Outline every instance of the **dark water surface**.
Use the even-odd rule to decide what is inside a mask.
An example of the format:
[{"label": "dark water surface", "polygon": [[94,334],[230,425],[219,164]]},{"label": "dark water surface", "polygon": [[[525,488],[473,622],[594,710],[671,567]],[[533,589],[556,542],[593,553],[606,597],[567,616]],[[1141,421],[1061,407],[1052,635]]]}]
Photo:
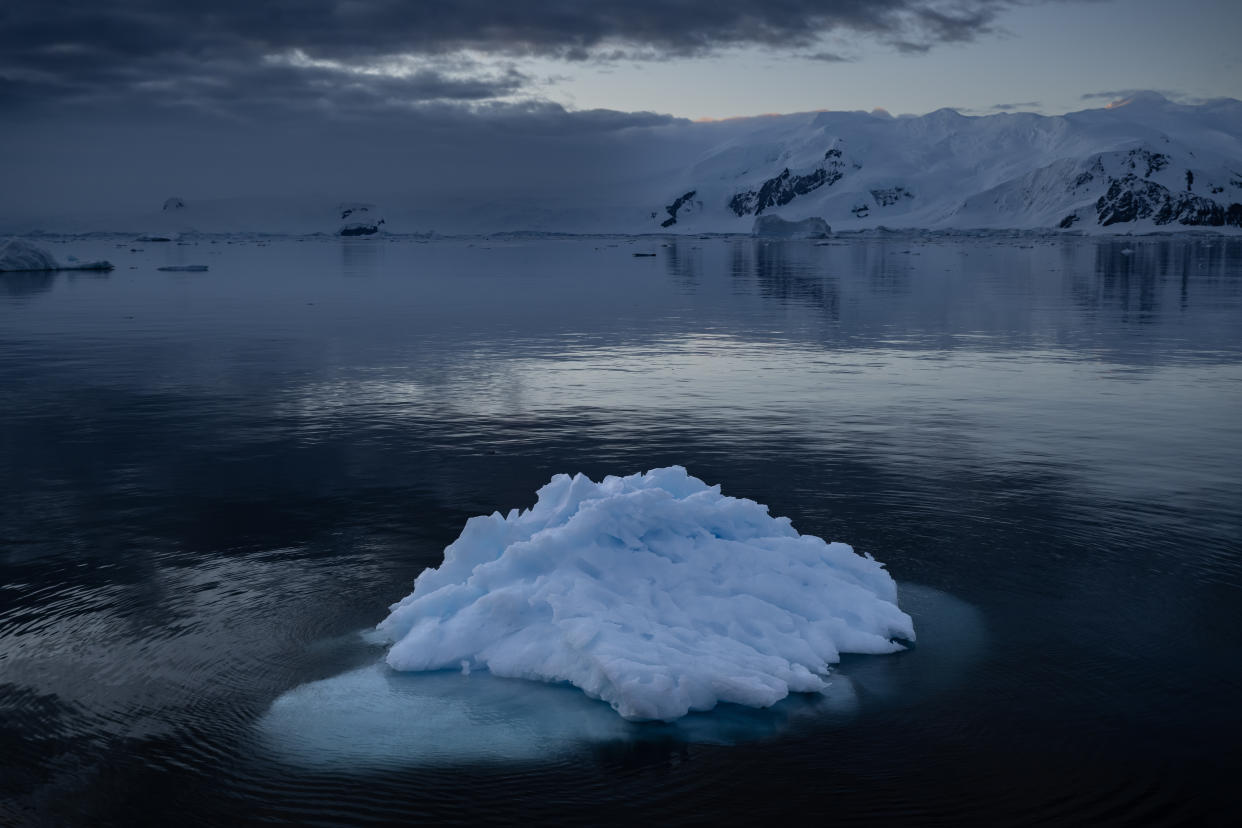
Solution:
[{"label": "dark water surface", "polygon": [[[1236,788],[1242,718],[1242,239],[892,239],[764,244],[745,239],[432,241],[222,240],[181,246],[98,239],[54,243],[55,254],[114,260],[112,274],[0,274],[0,824],[424,823],[545,822],[749,823],[791,817],[803,824],[1234,824],[1242,814]],[[372,672],[382,652],[356,634],[380,620],[472,515],[532,505],[535,490],[556,472],[629,473],[672,463],[789,517],[800,531],[847,542],[889,564],[921,633],[917,650],[845,663],[841,699],[793,699],[766,713],[724,708],[675,728],[615,724],[573,690],[441,674],[420,685]],[[321,711],[272,726],[273,713],[346,675],[363,678]],[[474,707],[438,730],[418,730],[454,705],[459,689]],[[168,264],[209,264],[209,273],[156,272]]]}]

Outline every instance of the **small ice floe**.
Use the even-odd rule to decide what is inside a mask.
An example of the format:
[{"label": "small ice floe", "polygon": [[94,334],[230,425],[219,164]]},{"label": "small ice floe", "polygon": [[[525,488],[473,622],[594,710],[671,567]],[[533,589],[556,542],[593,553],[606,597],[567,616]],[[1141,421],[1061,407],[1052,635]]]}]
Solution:
[{"label": "small ice floe", "polygon": [[167,272],[206,272],[209,268],[205,265],[182,265],[178,266],[164,266],[156,268],[158,271]]},{"label": "small ice floe", "polygon": [[1131,248],[1128,247],[1121,250],[1119,254],[1126,256],[1132,255],[1135,251]]},{"label": "small ice floe", "polygon": [[792,693],[820,693],[829,685],[829,669],[844,653],[881,654],[903,651],[916,637],[911,618],[897,606],[897,585],[881,563],[844,545],[797,533],[788,518],[772,517],[761,503],[727,496],[676,466],[595,483],[583,475],[558,475],[540,490],[533,509],[469,519],[460,537],[445,550],[443,564],[418,576],[411,594],[393,606],[377,630],[392,642],[386,663],[397,671],[486,670],[494,676],[569,683],[610,705],[623,719],[668,721],[727,702],[767,708]]},{"label": "small ice floe", "polygon": [[74,257],[70,257],[70,263],[61,264],[45,249],[19,239],[10,239],[0,249],[0,272],[79,270],[110,271],[115,267],[107,261],[80,262]]}]

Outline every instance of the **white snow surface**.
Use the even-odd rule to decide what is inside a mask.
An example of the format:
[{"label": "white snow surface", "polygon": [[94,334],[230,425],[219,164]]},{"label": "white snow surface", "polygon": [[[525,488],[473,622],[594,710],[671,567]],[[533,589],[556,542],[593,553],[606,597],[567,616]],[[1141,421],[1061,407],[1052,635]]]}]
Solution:
[{"label": "white snow surface", "polygon": [[749,499],[733,498],[675,466],[595,483],[583,475],[558,475],[540,489],[533,509],[471,518],[438,567],[424,571],[377,629],[392,642],[386,662],[396,670],[485,669],[498,676],[574,684],[588,695],[608,702],[626,720],[670,720],[726,702],[767,707],[793,692],[819,692],[826,687],[825,676],[842,653],[893,653],[915,636],[911,618],[897,606],[897,586],[882,564],[848,546],[797,533],[788,518],[770,516],[766,507]]},{"label": "white snow surface", "polygon": [[[626,142],[636,148],[623,174],[606,184],[575,178],[553,163],[546,169],[547,180],[566,179],[556,188],[512,192],[500,186],[483,196],[402,184],[398,170],[378,191],[359,180],[356,201],[341,205],[339,197],[279,195],[186,201],[187,209],[127,215],[110,208],[97,215],[28,216],[18,203],[0,206],[0,228],[13,233],[115,231],[169,228],[183,232],[332,233],[364,220],[393,233],[482,234],[513,231],[586,233],[750,234],[756,218],[775,215],[789,222],[821,217],[838,233],[882,228],[914,230],[1027,230],[1111,234],[1196,230],[1242,234],[1242,101],[1226,98],[1185,106],[1148,91],[1103,107],[1053,116],[1024,112],[969,117],[947,108],[916,117],[854,111],[826,111],[732,119],[710,123],[680,122],[626,131]],[[368,207],[370,216],[340,216],[351,206]]]},{"label": "white snow surface", "polygon": [[[914,229],[1056,229],[1073,214],[1072,231],[1109,233],[1183,230],[1192,225],[1158,215],[1162,198],[1194,197],[1212,201],[1224,210],[1242,201],[1242,100],[1222,99],[1192,106],[1174,103],[1155,93],[1139,93],[1107,107],[1049,117],[1026,112],[969,117],[947,108],[914,118],[859,112],[826,112],[754,118],[705,126],[716,139],[691,166],[667,172],[658,204],[670,204],[676,195],[692,192],[700,208],[683,216],[680,210],[671,232],[743,231],[756,216],[776,214],[789,221],[822,216],[837,232],[882,227]],[[1151,185],[1156,208],[1119,220],[1097,206],[1118,181],[1122,191]],[[668,219],[667,210],[653,205],[649,227]],[[1242,228],[1228,224],[1211,226],[1212,231],[1236,233]]]}]

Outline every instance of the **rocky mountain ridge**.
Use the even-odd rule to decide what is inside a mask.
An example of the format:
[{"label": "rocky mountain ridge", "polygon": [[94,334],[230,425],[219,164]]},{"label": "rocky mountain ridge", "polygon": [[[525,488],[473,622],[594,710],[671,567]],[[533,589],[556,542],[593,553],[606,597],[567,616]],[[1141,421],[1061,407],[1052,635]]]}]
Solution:
[{"label": "rocky mountain ridge", "polygon": [[776,212],[790,221],[819,216],[841,230],[877,227],[936,229],[1069,229],[1102,232],[1188,228],[1242,229],[1242,102],[1228,99],[1197,106],[1179,105],[1150,92],[1108,107],[1051,117],[1025,113],[970,117],[945,109],[919,117],[894,118],[885,114],[828,112],[750,121],[733,127],[671,186],[683,194],[660,215],[660,227],[678,232],[737,230],[755,217]]}]

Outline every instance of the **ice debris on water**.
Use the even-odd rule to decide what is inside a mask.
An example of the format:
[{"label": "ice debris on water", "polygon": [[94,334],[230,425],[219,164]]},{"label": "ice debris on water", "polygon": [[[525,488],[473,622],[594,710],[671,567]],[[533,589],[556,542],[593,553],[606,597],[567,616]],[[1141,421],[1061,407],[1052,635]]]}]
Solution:
[{"label": "ice debris on water", "polygon": [[790,239],[819,239],[828,238],[831,232],[831,228],[824,219],[817,217],[812,217],[797,221],[788,221],[776,215],[763,215],[756,218],[752,226],[752,235],[758,237]]},{"label": "ice debris on water", "polygon": [[78,270],[97,270],[104,271],[113,269],[113,265],[106,261],[80,262],[74,257],[69,257],[69,264],[61,264],[45,249],[19,239],[10,239],[0,247],[0,272]]},{"label": "ice debris on water", "polygon": [[583,475],[558,475],[540,489],[533,509],[471,518],[438,567],[425,570],[415,581],[413,592],[395,605],[377,630],[392,643],[386,661],[393,669],[411,671],[485,669],[498,676],[571,683],[590,696],[607,701],[625,719],[667,721],[726,702],[766,708],[793,692],[823,691],[829,669],[845,653],[893,653],[915,637],[911,618],[897,606],[897,586],[882,564],[848,546],[797,533],[788,518],[770,516],[766,505],[731,497],[675,466],[595,483]]}]

